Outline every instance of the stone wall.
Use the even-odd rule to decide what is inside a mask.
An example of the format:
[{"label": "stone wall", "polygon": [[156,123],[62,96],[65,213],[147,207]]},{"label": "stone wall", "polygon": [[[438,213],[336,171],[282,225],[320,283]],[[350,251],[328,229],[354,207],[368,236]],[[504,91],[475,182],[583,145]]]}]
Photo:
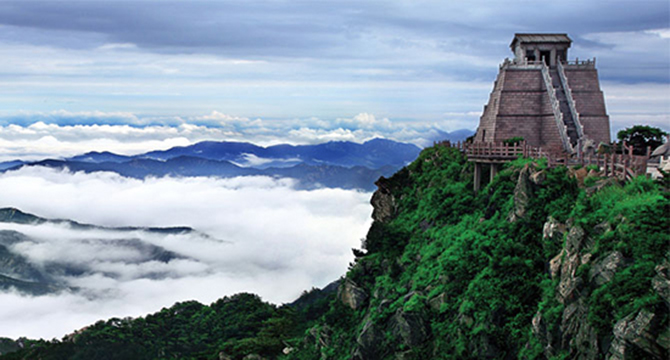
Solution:
[{"label": "stone wall", "polygon": [[[499,73],[489,100],[480,119],[480,124],[475,138],[476,142],[500,142],[506,139],[519,136],[523,137],[529,145],[553,152],[563,152],[563,146],[551,105],[550,99],[542,77],[542,71],[537,68],[511,68],[503,67]],[[600,88],[596,69],[574,68],[567,66],[565,71],[586,136],[597,142],[610,142],[609,118],[606,112],[604,97]]]},{"label": "stone wall", "polygon": [[580,115],[580,120],[584,128],[584,134],[591,139],[597,142],[609,143],[611,141],[610,134],[610,125],[605,104],[604,96],[600,88],[597,70],[594,68],[590,69],[578,68],[571,69],[570,66],[566,66],[565,73],[574,98],[577,111]]},{"label": "stone wall", "polygon": [[491,93],[488,104],[484,108],[483,114],[480,118],[480,123],[475,137],[475,141],[480,142],[492,142],[495,136],[495,121],[501,93],[503,82],[504,84],[504,71],[500,71],[494,84],[494,87]]},{"label": "stone wall", "polygon": [[500,71],[504,74],[498,97],[499,101],[499,106],[496,114],[492,114],[494,131],[494,137],[492,141],[499,142],[514,137],[522,136],[530,146],[561,150],[562,146],[549,99],[543,80],[541,70],[530,68],[528,69],[504,69]]}]

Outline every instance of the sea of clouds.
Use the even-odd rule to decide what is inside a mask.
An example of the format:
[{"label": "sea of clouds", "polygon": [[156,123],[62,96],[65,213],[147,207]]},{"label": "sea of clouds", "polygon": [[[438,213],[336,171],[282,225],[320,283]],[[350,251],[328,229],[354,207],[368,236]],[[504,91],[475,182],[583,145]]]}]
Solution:
[{"label": "sea of clouds", "polygon": [[[251,177],[226,179],[208,178],[152,178],[136,180],[109,173],[84,174],[38,167],[27,167],[0,175],[0,207],[14,207],[45,218],[57,218],[110,227],[127,226],[150,227],[189,226],[197,231],[193,233],[164,235],[138,230],[127,232],[99,229],[81,229],[62,224],[23,225],[0,223],[0,230],[15,230],[30,236],[34,241],[16,244],[11,248],[39,267],[57,264],[81,269],[80,275],[58,275],[58,280],[80,290],[36,297],[25,296],[15,292],[0,294],[0,337],[57,338],[99,320],[111,317],[142,316],[177,302],[194,299],[206,304],[226,295],[242,292],[252,292],[273,303],[286,303],[296,299],[302,291],[324,286],[343,275],[353,258],[351,248],[358,248],[370,224],[369,193],[336,189],[296,190],[294,180]],[[157,261],[147,254],[147,247],[161,248],[179,256],[167,262]],[[129,246],[128,239],[141,242],[143,247]]]}]

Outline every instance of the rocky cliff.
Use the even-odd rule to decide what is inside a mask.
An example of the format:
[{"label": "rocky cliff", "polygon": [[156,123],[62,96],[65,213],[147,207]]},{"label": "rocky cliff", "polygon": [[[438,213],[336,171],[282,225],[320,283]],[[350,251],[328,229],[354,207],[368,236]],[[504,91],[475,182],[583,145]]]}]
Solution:
[{"label": "rocky cliff", "polygon": [[391,178],[378,181],[378,189],[372,198],[374,222],[355,261],[341,284],[337,300],[342,307],[333,306],[322,322],[311,329],[302,351],[306,358],[342,359],[667,359],[670,345],[668,318],[670,303],[669,261],[670,197],[667,190],[643,177],[624,184],[604,177],[594,169],[547,168],[542,161],[520,160],[508,165],[480,194],[474,194],[471,189],[471,167],[456,150],[437,147],[426,149],[414,163]]}]

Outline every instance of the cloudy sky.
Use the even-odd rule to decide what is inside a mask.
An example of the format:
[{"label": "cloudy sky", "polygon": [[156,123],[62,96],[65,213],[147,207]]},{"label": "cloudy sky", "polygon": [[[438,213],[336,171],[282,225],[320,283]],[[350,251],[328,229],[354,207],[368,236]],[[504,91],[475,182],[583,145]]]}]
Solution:
[{"label": "cloudy sky", "polygon": [[639,122],[670,129],[670,7],[666,0],[465,1],[206,1],[27,1],[0,1],[0,161],[15,157],[39,157],[48,152],[67,155],[83,150],[110,150],[127,153],[208,139],[247,140],[263,144],[282,142],[305,143],[338,140],[362,141],[379,135],[425,146],[443,131],[475,129],[501,62],[511,55],[508,46],[515,32],[567,32],[573,40],[570,58],[596,58],[613,132]]}]

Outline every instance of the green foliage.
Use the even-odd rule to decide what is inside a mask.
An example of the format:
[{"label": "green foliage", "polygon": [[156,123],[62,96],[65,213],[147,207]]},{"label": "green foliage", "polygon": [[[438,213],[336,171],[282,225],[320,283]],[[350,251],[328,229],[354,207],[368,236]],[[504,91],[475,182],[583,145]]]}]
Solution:
[{"label": "green foliage", "polygon": [[191,301],[176,304],[144,318],[132,319],[113,319],[98,322],[76,336],[73,341],[66,339],[50,342],[41,341],[34,344],[29,348],[6,355],[2,359],[163,359],[171,358],[188,359],[216,359],[221,351],[236,360],[253,353],[272,358],[277,357],[285,346],[284,342],[301,335],[307,326],[307,322],[298,322],[298,318],[319,317],[304,313],[299,314],[288,306],[278,308],[261,300],[258,296],[250,294],[239,294],[231,297],[225,297],[208,306]]},{"label": "green foliage", "polygon": [[0,354],[2,354],[18,350],[20,348],[16,341],[6,338],[0,338]]},{"label": "green foliage", "polygon": [[514,136],[516,137],[513,137],[503,140],[502,143],[508,145],[517,145],[524,141],[524,138],[519,136]]},{"label": "green foliage", "polygon": [[621,130],[617,133],[617,137],[620,142],[625,142],[634,148],[634,153],[638,155],[645,155],[647,152],[647,148],[650,147],[652,152],[657,147],[664,143],[664,136],[668,135],[668,133],[659,128],[641,125],[635,125],[635,126]]},{"label": "green foliage", "polygon": [[[428,148],[400,176],[391,178],[391,191],[400,210],[395,218],[384,223],[374,222],[366,240],[368,253],[347,275],[378,299],[372,299],[368,312],[361,310],[352,317],[362,319],[366,313],[368,319],[382,328],[389,317],[400,309],[406,312],[430,312],[431,353],[445,359],[465,359],[486,357],[486,349],[494,349],[500,358],[515,356],[530,358],[543,357],[544,346],[530,331],[533,316],[540,311],[549,332],[558,333],[564,306],[556,300],[555,292],[558,282],[548,277],[547,262],[559,253],[564,245],[562,238],[542,238],[543,224],[551,217],[562,223],[572,223],[583,228],[595,241],[594,260],[600,259],[616,247],[628,257],[642,260],[615,276],[616,280],[588,295],[592,302],[594,322],[600,334],[606,334],[615,320],[643,308],[652,309],[659,306],[659,298],[650,291],[650,278],[653,274],[653,265],[658,263],[667,249],[668,238],[665,234],[669,224],[663,214],[668,214],[667,198],[656,184],[645,178],[637,178],[623,187],[610,186],[588,197],[565,167],[546,168],[546,162],[521,158],[506,165],[494,180],[477,195],[471,191],[472,169],[454,149]],[[514,222],[509,222],[509,214],[514,208],[514,191],[521,170],[525,165],[543,173],[542,181],[532,184],[525,215]],[[407,349],[387,331],[385,339],[379,346],[388,355]],[[329,359],[347,358],[353,348],[349,345],[328,347]],[[588,283],[592,265],[583,265],[576,272]],[[605,221],[618,225],[611,231],[596,230]],[[340,327],[332,319],[326,322],[337,334],[348,330]],[[433,307],[426,304],[441,296],[448,300]],[[567,358],[569,352],[559,352],[555,358]],[[361,330],[362,320],[358,320],[357,333]],[[421,352],[426,346],[411,350]]]},{"label": "green foliage", "polygon": [[[654,268],[668,255],[670,240],[670,235],[667,231],[670,227],[670,200],[668,193],[664,191],[648,178],[642,176],[634,179],[622,187],[610,186],[583,200],[580,207],[575,207],[572,215],[584,229],[602,229],[591,234],[595,242],[593,253],[597,257],[595,261],[605,258],[614,251],[619,251],[631,263],[615,274],[612,280],[595,289],[588,298],[590,310],[588,317],[590,322],[603,333],[611,332],[613,326],[617,321],[630,314],[645,309],[652,310],[660,307],[662,301],[659,295],[651,288],[651,279],[655,274]],[[666,310],[657,313],[668,313]]]}]

